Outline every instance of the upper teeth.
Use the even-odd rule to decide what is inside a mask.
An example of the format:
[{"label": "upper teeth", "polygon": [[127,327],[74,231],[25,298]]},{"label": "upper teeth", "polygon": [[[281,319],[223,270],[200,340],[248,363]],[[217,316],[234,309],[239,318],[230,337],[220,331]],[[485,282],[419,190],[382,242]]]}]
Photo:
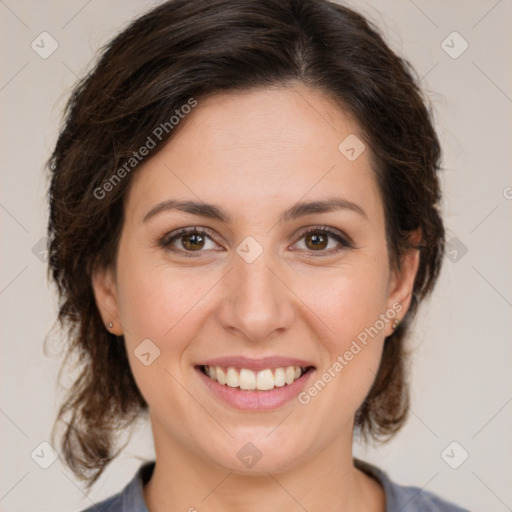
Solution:
[{"label": "upper teeth", "polygon": [[228,367],[226,372],[222,367],[216,366],[204,366],[204,373],[221,384],[234,388],[238,387],[243,390],[269,390],[275,387],[281,387],[287,384],[291,384],[304,373],[305,368],[293,366],[275,368],[273,373],[272,369],[268,368],[257,372],[243,368],[239,370],[232,367]]}]

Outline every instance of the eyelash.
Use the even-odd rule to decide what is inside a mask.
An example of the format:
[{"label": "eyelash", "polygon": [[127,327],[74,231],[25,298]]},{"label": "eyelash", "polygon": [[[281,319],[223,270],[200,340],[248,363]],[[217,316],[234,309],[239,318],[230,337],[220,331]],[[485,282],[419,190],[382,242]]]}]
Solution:
[{"label": "eyelash", "polygon": [[[353,244],[347,237],[342,235],[338,231],[326,226],[311,226],[300,233],[299,237],[294,245],[308,235],[320,233],[325,234],[335,239],[340,245],[334,249],[326,250],[319,250],[317,255],[313,250],[309,251],[313,257],[320,257],[326,255],[331,255],[339,252],[344,248],[354,248]],[[202,250],[196,251],[188,251],[180,249],[174,249],[171,245],[175,240],[182,236],[189,234],[199,234],[205,236],[214,242],[214,237],[212,232],[207,229],[199,227],[186,227],[165,235],[158,241],[158,245],[162,248],[173,252],[182,254],[186,257],[198,257],[194,253],[202,253]]]}]

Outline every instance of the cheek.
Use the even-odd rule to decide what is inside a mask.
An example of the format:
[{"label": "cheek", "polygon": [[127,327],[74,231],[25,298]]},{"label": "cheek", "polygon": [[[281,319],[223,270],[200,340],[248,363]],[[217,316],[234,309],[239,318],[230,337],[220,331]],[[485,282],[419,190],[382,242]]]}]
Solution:
[{"label": "cheek", "polygon": [[369,279],[364,286],[360,279],[340,278],[331,282],[333,289],[329,294],[325,294],[322,302],[317,304],[323,321],[329,326],[328,334],[324,335],[319,341],[323,347],[326,357],[315,378],[299,397],[299,402],[309,408],[310,426],[312,430],[318,429],[324,431],[327,438],[336,436],[340,430],[340,425],[349,424],[371,388],[379,368],[385,336],[385,330],[391,320],[385,321],[381,320],[383,302],[373,280]]},{"label": "cheek", "polygon": [[198,304],[214,283],[213,277],[191,281],[190,274],[187,278],[178,270],[173,270],[161,264],[151,265],[134,255],[120,258],[118,269],[120,319],[125,331],[124,337],[131,370],[138,387],[150,408],[165,417],[178,411],[184,415],[190,406],[190,398],[182,389],[178,383],[183,381],[182,355],[200,327],[198,316],[202,314]]},{"label": "cheek", "polygon": [[[342,421],[347,410],[355,412],[366,396],[378,371],[384,340],[393,318],[394,311],[386,316],[386,296],[388,269],[382,259],[368,258],[365,264],[351,265],[347,264],[335,270],[331,269],[323,274],[317,272],[302,289],[307,291],[304,296],[304,302],[316,312],[323,323],[330,328],[323,330],[324,334],[319,340],[325,350],[328,359],[324,361],[323,367],[318,373],[316,382],[322,381],[306,392],[305,402],[310,398],[316,401],[316,407],[331,406],[340,406],[331,410],[331,414],[340,414],[338,420]],[[323,395],[319,400],[313,397]]]},{"label": "cheek", "polygon": [[344,351],[347,343],[375,324],[386,308],[388,270],[386,265],[381,263],[381,259],[368,259],[365,265],[346,263],[335,269],[325,269],[315,272],[301,284],[297,283],[304,301],[312,310],[319,312],[318,316],[329,328],[329,337],[321,338],[330,344],[330,353]]},{"label": "cheek", "polygon": [[119,262],[118,280],[119,284],[119,301],[121,322],[128,332],[128,338],[132,344],[145,338],[155,339],[162,343],[172,337],[173,343],[179,343],[179,339],[172,335],[197,314],[196,306],[214,285],[217,277],[212,272],[206,273],[198,269],[192,270],[173,267],[164,261],[151,262],[151,258],[145,258],[135,255],[122,258]]},{"label": "cheek", "polygon": [[[198,266],[195,270],[172,267],[164,262],[148,264],[148,260],[136,255],[132,250],[132,256],[127,255],[119,260],[118,280],[120,320],[125,330],[125,343],[134,377],[147,402],[151,404],[157,395],[172,396],[176,391],[169,373],[181,381],[183,373],[188,370],[186,352],[191,340],[198,336],[210,312],[209,300],[213,296],[212,292],[222,275],[215,271],[203,271]],[[149,352],[150,356],[140,357]],[[144,362],[151,362],[147,367]]]}]

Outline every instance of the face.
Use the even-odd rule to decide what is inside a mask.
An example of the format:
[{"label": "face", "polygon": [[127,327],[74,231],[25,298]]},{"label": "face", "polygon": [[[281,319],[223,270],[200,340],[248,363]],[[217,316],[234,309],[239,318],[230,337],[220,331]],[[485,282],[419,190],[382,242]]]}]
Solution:
[{"label": "face", "polygon": [[[113,320],[118,333],[124,336],[133,376],[149,406],[157,451],[165,446],[176,446],[208,463],[241,473],[283,470],[317,456],[329,445],[351,445],[354,416],[369,390],[377,372],[385,337],[391,335],[393,318],[403,318],[408,307],[418,260],[416,252],[406,256],[399,274],[389,269],[383,206],[367,149],[360,153],[362,136],[358,125],[323,94],[300,85],[218,95],[198,103],[176,135],[157,155],[138,168],[125,203],[125,215],[115,270],[99,270],[93,280],[97,302],[106,323]],[[252,469],[248,457],[262,457]]]}]

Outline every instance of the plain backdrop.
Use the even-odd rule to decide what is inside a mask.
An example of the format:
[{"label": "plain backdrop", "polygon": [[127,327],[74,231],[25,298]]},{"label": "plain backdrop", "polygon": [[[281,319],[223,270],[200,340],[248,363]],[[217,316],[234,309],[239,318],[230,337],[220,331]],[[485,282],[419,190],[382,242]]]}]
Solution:
[{"label": "plain backdrop", "polygon": [[[447,230],[448,250],[438,288],[417,319],[412,364],[412,401],[409,420],[403,430],[387,446],[355,446],[356,454],[386,470],[394,481],[427,489],[474,510],[503,512],[512,510],[512,373],[511,316],[512,306],[511,259],[512,159],[511,0],[446,1],[396,0],[381,2],[376,0],[348,2],[383,28],[388,43],[414,65],[435,108],[436,122],[444,150],[442,181],[445,195],[443,209]],[[142,422],[127,447],[89,494],[58,459],[45,470],[36,454],[48,453],[47,441],[61,396],[56,385],[60,358],[43,354],[43,342],[50,332],[56,316],[56,297],[46,278],[44,239],[47,219],[45,163],[55,142],[64,104],[71,87],[93,63],[99,48],[133,18],[156,3],[139,0],[70,0],[66,1],[0,0],[1,75],[0,80],[1,126],[1,184],[0,207],[1,242],[0,287],[2,353],[1,358],[0,433],[1,439],[0,510],[15,512],[76,512],[120,490],[132,477],[142,460],[153,458],[153,448],[148,425]],[[58,347],[58,336],[53,333],[51,346]],[[69,385],[71,376],[63,376],[63,386]]]}]

